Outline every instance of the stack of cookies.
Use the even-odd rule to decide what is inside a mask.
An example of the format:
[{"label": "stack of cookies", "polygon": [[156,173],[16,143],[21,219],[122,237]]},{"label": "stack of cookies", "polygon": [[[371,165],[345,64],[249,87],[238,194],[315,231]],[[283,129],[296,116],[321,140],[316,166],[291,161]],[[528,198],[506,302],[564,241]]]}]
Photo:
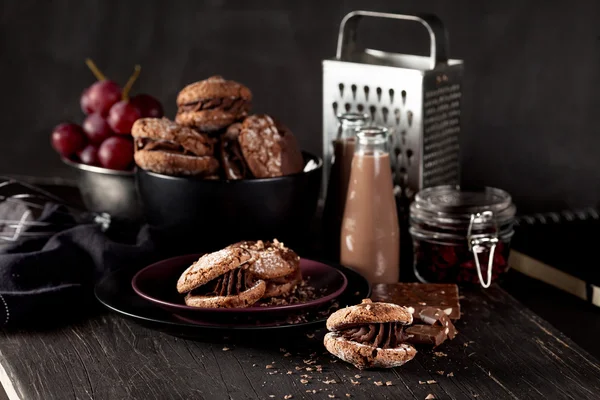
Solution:
[{"label": "stack of cookies", "polygon": [[213,253],[206,254],[183,272],[177,283],[177,291],[185,296],[185,303],[191,307],[212,308],[239,308],[248,307],[263,299],[288,296],[302,281],[302,276],[299,265],[300,258],[294,251],[286,247],[275,239],[273,242],[253,241],[240,242]]},{"label": "stack of cookies", "polygon": [[276,177],[302,172],[304,162],[295,137],[288,128],[268,115],[249,115],[252,103],[251,91],[240,83],[226,80],[219,76],[214,76],[205,80],[193,83],[182,89],[177,98],[178,111],[174,122],[164,118],[144,118],[137,120],[132,129],[135,145],[135,161],[139,168],[163,174],[196,176],[211,179],[227,179],[231,180]]}]

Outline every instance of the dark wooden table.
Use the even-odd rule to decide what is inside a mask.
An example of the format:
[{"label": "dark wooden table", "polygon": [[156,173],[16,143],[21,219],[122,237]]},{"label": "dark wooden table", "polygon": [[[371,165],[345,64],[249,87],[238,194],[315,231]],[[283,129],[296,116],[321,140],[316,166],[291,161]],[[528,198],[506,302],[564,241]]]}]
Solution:
[{"label": "dark wooden table", "polygon": [[487,290],[465,293],[462,301],[464,316],[457,324],[460,333],[455,340],[447,342],[434,351],[421,348],[415,359],[402,367],[388,370],[360,371],[326,353],[322,344],[322,331],[307,335],[235,341],[191,341],[149,329],[114,314],[104,313],[67,327],[43,332],[0,332],[0,379],[11,399],[270,399],[307,399],[352,398],[425,399],[431,394],[437,399],[600,399],[600,365],[593,357],[497,286]]}]

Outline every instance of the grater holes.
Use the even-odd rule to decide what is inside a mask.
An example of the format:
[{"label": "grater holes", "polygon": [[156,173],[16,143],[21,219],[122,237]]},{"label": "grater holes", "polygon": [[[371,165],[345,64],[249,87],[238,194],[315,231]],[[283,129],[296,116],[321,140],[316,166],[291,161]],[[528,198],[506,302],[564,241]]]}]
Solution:
[{"label": "grater holes", "polygon": [[394,111],[396,125],[399,125],[400,123],[400,117],[401,113],[399,108],[396,108]]},{"label": "grater holes", "polygon": [[364,107],[363,104],[357,104],[357,108],[358,112],[362,113],[364,111]]},{"label": "grater holes", "polygon": [[395,92],[394,89],[389,89],[388,93],[389,91],[390,104],[393,104],[394,100],[394,96]]},{"label": "grater holes", "polygon": [[381,102],[382,93],[382,89],[379,87],[376,88],[377,100],[379,102]]},{"label": "grater holes", "polygon": [[401,140],[403,145],[406,145],[406,134],[407,134],[406,130],[402,130],[401,133]]},{"label": "grater holes", "polygon": [[349,103],[345,103],[344,107],[346,112],[350,112],[351,108],[351,104]]},{"label": "grater holes", "polygon": [[411,160],[413,155],[413,151],[411,149],[407,149],[406,151],[407,165],[411,165]]},{"label": "grater holes", "polygon": [[333,102],[332,104],[333,112],[334,110],[334,115],[336,115],[337,117],[338,111],[338,104],[337,102]]},{"label": "grater holes", "polygon": [[393,151],[396,158],[399,159],[401,155],[402,152],[401,151],[400,147],[395,147]]},{"label": "grater holes", "polygon": [[411,111],[407,111],[407,115],[408,125],[410,127],[412,126],[413,118],[413,112]]},{"label": "grater holes", "polygon": [[365,96],[365,100],[368,101],[369,97],[369,91],[370,91],[369,87],[365,85],[363,89],[364,91]]},{"label": "grater holes", "polygon": [[356,100],[356,96],[357,86],[354,84],[352,84],[351,87],[351,89],[353,100]]},{"label": "grater holes", "polygon": [[340,96],[341,97],[345,96],[344,95],[344,85],[343,83],[339,83],[338,88],[339,88]]},{"label": "grater holes", "polygon": [[402,183],[402,186],[406,186],[408,179],[407,169],[403,166],[399,168],[400,181],[401,179]]},{"label": "grater holes", "polygon": [[382,109],[382,113],[383,119],[384,124],[387,124],[388,117],[389,111],[387,107],[383,107]]},{"label": "grater holes", "polygon": [[372,104],[369,108],[370,114],[371,112],[371,118],[373,123],[375,121],[376,107],[373,105]]},{"label": "grater holes", "polygon": [[401,92],[402,104],[404,105],[406,102],[406,98],[407,94],[405,90],[402,90]]}]

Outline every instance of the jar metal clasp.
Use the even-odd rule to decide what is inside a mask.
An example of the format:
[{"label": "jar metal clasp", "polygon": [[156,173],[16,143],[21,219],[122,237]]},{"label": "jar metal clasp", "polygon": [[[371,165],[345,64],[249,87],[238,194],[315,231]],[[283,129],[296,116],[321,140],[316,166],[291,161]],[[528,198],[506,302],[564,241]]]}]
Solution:
[{"label": "jar metal clasp", "polygon": [[[486,211],[479,213],[471,214],[467,237],[469,249],[473,253],[475,261],[477,273],[481,284],[484,288],[488,288],[491,284],[492,274],[492,269],[494,257],[494,253],[498,242],[498,228],[492,211]],[[486,280],[484,281],[478,254],[485,251],[489,251],[489,256]],[[478,234],[472,234],[473,226],[477,224],[488,224],[491,222],[494,229],[493,232]]]}]

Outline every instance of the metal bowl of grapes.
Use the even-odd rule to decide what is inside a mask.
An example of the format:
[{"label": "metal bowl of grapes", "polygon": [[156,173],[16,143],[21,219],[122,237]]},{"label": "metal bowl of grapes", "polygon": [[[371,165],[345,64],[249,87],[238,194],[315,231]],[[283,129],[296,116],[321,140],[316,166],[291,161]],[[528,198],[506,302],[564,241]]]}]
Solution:
[{"label": "metal bowl of grapes", "polygon": [[130,95],[133,86],[142,69],[136,65],[133,73],[123,87],[106,77],[89,58],[86,63],[97,80],[84,90],[80,98],[80,107],[85,116],[81,124],[70,122],[63,122],[54,128],[51,135],[51,144],[64,163],[75,170],[78,185],[84,205],[90,211],[107,213],[114,217],[135,221],[142,220],[141,207],[135,184],[134,171],[135,166],[133,158],[134,151],[131,127],[137,119],[145,117],[162,117],[164,113],[161,103],[153,96],[145,94]]}]

